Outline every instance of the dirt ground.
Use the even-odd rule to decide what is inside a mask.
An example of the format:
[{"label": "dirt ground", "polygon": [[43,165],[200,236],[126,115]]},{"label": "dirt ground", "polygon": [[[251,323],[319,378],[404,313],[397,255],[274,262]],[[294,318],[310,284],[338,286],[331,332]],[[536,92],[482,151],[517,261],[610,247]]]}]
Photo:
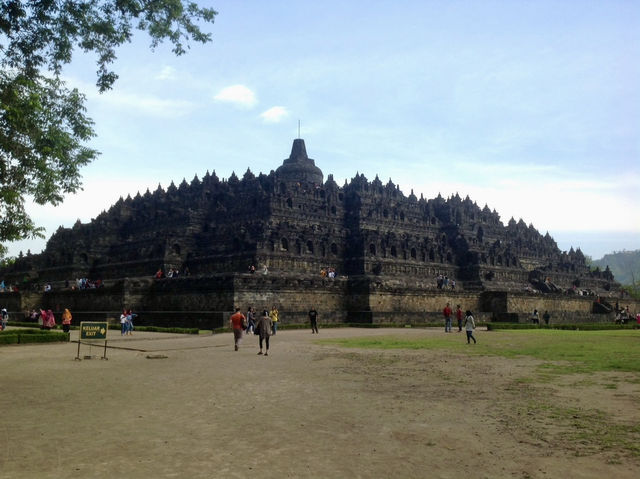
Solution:
[{"label": "dirt ground", "polygon": [[[363,329],[323,329],[317,337],[306,330],[280,331],[272,340],[270,356],[258,356],[257,337],[245,338],[239,351],[234,353],[231,334],[192,336],[137,332],[129,338],[110,330],[108,361],[101,360],[103,348],[82,346],[81,356],[94,355],[93,359],[76,361],[76,343],[0,347],[0,478],[387,478],[640,478],[640,459],[598,440],[604,434],[579,434],[600,424],[605,428],[640,423],[640,381],[620,375],[570,376],[547,382],[522,380],[535,375],[536,360],[473,356],[435,350],[403,351],[356,350],[318,344],[315,339],[385,335],[419,337],[444,334],[438,329],[367,330]],[[480,331],[479,341],[489,340],[491,333]]]}]

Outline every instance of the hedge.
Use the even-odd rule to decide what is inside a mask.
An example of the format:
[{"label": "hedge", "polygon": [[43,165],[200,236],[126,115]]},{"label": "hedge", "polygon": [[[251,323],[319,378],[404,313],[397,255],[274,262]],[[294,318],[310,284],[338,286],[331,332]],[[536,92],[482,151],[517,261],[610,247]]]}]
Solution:
[{"label": "hedge", "polygon": [[[157,332],[171,333],[182,334],[199,334],[199,328],[191,328],[169,327],[145,326],[134,326],[134,331]],[[109,330],[121,330],[121,324],[109,324]]]},{"label": "hedge", "polygon": [[528,330],[533,329],[566,330],[598,331],[601,330],[630,330],[639,328],[639,324],[627,324],[597,323],[561,324],[543,324],[539,325],[527,323],[486,323],[487,330]]},{"label": "hedge", "polygon": [[12,330],[0,332],[0,344],[20,344],[37,343],[60,342],[68,342],[70,339],[69,334],[63,332],[45,331],[34,329],[27,329],[25,330]]}]

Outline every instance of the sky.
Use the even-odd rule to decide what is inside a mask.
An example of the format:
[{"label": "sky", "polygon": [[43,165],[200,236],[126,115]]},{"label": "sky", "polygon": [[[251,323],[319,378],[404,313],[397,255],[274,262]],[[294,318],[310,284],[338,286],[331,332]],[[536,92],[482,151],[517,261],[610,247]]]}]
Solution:
[{"label": "sky", "polygon": [[[188,54],[176,58],[167,44],[150,51],[148,36],[142,31],[120,50],[113,68],[120,75],[112,90],[99,95],[95,86],[95,56],[78,54],[63,72],[66,82],[87,94],[87,113],[95,122],[96,137],[91,143],[102,155],[82,171],[84,189],[57,207],[29,205],[28,209],[36,223],[45,227],[47,240],[60,225],[71,228],[78,219],[86,224],[122,197],[163,187],[215,171],[221,179],[247,171],[269,173],[283,163],[299,130],[311,158],[340,184],[361,172],[371,181],[377,174],[384,184],[390,179],[406,194],[428,197],[459,195],[496,210],[504,223],[519,218],[555,239],[562,250],[579,247],[595,259],[613,251],[640,249],[640,1],[517,1],[306,1],[198,1],[219,11],[215,24],[202,27],[213,34],[211,44],[192,44]],[[22,251],[40,252],[46,246],[46,239],[8,243],[10,256]]]}]

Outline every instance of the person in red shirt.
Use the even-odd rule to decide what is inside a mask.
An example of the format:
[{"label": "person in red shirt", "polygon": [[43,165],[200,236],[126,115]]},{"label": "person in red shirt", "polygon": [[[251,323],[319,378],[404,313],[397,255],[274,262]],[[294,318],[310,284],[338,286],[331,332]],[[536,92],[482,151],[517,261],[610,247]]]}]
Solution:
[{"label": "person in red shirt", "polygon": [[446,306],[443,310],[443,314],[445,319],[445,332],[451,332],[451,321],[452,310],[450,307],[450,303],[448,302],[447,301]]},{"label": "person in red shirt", "polygon": [[239,347],[239,343],[242,336],[243,327],[246,320],[245,316],[240,312],[240,308],[236,308],[235,312],[230,318],[230,326],[233,330],[235,351],[238,351]]}]

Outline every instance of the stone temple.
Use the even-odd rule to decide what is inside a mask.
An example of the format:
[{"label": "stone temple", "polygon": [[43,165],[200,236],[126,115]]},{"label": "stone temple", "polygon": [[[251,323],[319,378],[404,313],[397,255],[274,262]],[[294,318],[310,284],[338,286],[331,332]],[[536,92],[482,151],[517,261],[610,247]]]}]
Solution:
[{"label": "stone temple", "polygon": [[[122,199],[89,223],[58,229],[41,254],[22,256],[10,267],[0,272],[0,280],[19,285],[19,292],[11,293],[14,311],[37,307],[72,308],[77,318],[114,317],[123,307],[139,310],[141,321],[161,325],[219,327],[234,306],[263,308],[278,305],[284,323],[304,323],[309,306],[315,305],[325,322],[420,323],[439,320],[446,301],[472,310],[482,319],[525,319],[534,309],[550,311],[555,320],[600,319],[620,290],[609,270],[591,272],[580,249],[562,252],[549,234],[542,235],[531,225],[511,219],[505,227],[496,212],[460,197],[425,199],[403,194],[397,185],[358,175],[341,187],[308,157],[304,140],[295,139],[290,154],[275,171],[255,176],[248,168],[242,179],[233,174],[226,180],[209,173],[190,182]],[[100,279],[104,288],[75,290],[76,278]],[[178,278],[154,279],[157,270],[180,270]],[[447,277],[450,283],[439,288],[437,276]],[[335,270],[335,279],[320,273],[324,271]],[[53,291],[42,293],[45,283],[51,283]]]}]

